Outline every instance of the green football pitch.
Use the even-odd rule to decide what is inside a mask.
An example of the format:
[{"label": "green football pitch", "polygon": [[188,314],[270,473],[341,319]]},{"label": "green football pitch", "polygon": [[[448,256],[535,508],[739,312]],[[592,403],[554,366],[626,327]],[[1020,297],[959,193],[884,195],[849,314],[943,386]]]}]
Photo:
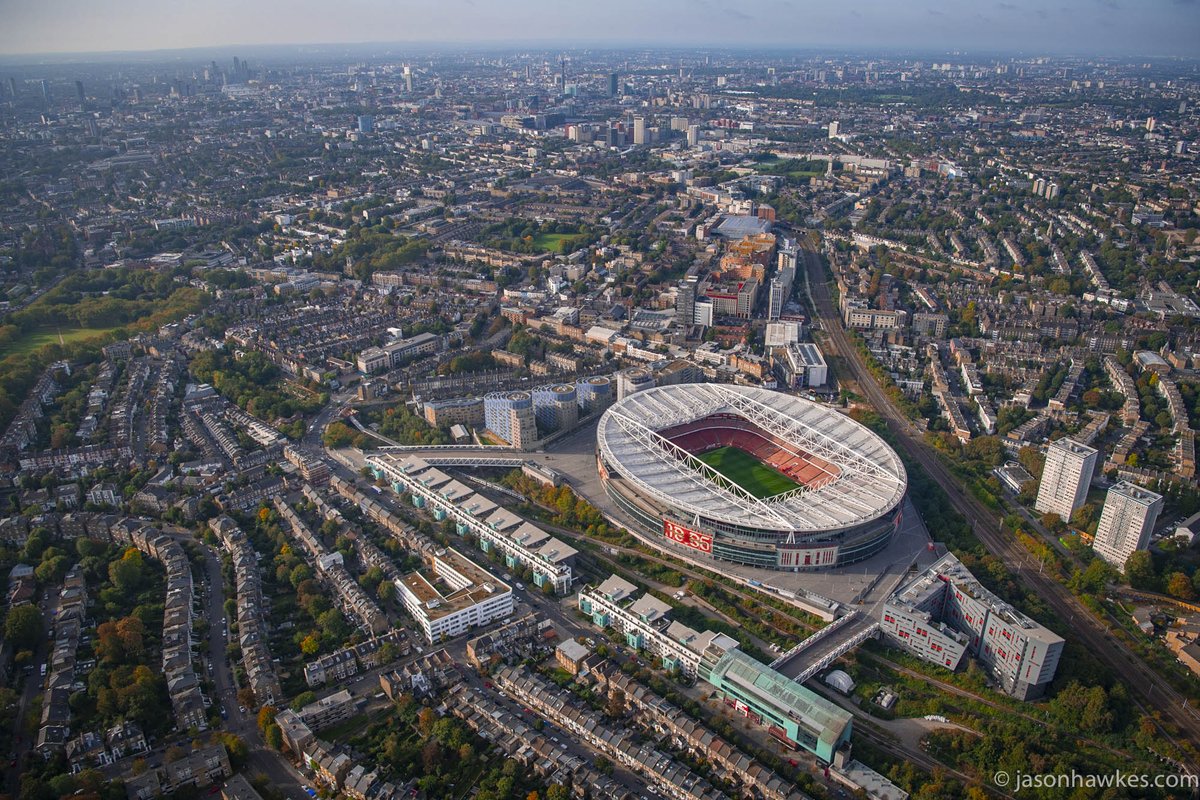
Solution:
[{"label": "green football pitch", "polygon": [[799,484],[771,467],[757,460],[746,452],[731,446],[725,446],[707,452],[696,457],[757,498],[770,497],[796,488]]}]

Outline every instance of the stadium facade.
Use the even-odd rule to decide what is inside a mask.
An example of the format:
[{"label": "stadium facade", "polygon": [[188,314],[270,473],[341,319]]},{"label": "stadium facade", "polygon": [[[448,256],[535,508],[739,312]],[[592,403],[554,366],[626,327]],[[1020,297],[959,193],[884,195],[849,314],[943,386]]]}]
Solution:
[{"label": "stadium facade", "polygon": [[[597,434],[597,466],[606,493],[641,532],[660,541],[665,548],[690,550],[693,556],[776,570],[806,571],[827,569],[864,560],[886,548],[901,520],[901,507],[908,480],[899,457],[879,436],[835,410],[795,396],[755,387],[715,384],[686,384],[645,389],[617,401],[601,418]],[[768,469],[773,486],[755,485],[754,478],[723,473],[703,460],[706,453],[723,448],[738,449]]]}]

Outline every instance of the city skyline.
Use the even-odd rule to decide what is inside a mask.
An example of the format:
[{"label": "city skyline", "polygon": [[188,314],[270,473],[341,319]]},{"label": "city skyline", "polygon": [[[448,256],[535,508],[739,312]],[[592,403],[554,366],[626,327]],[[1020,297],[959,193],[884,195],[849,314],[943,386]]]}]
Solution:
[{"label": "city skyline", "polygon": [[503,7],[485,0],[451,0],[431,7],[371,0],[350,0],[334,15],[310,0],[285,5],[275,0],[261,0],[248,5],[224,0],[203,7],[183,8],[140,0],[123,0],[103,8],[73,0],[55,1],[10,9],[0,40],[0,55],[50,55],[284,45],[324,46],[378,44],[621,46],[637,45],[816,48],[821,47],[954,51],[1025,52],[1189,57],[1197,54],[1194,32],[1200,29],[1200,4],[1193,0],[1150,0],[1140,5],[1111,0],[1065,0],[1052,6],[1032,0],[956,3],[945,0],[921,0],[900,8],[881,0],[868,0],[850,8],[827,3],[775,0],[751,7],[673,0],[648,5],[622,0],[596,7],[562,7],[546,0],[529,0]]},{"label": "city skyline", "polygon": [[[682,0],[555,7],[548,0],[312,3],[116,0],[98,11],[72,0],[47,0],[48,9],[6,7],[0,47],[0,697],[5,797],[134,800],[190,796],[237,800],[450,798],[780,800],[975,798],[1009,791],[1012,775],[1161,776],[1152,796],[1184,800],[1200,782],[1200,292],[1200,58],[1189,39],[1198,0],[1091,0],[883,3]],[[93,48],[93,53],[4,54],[7,47]]]}]

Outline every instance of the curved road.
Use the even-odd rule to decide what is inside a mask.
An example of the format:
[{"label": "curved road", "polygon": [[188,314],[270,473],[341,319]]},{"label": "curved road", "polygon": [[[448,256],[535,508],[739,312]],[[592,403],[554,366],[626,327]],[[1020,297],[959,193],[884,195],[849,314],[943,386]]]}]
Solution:
[{"label": "curved road", "polygon": [[[1113,671],[1139,700],[1144,710],[1154,709],[1195,744],[1200,742],[1200,715],[1187,704],[1187,699],[1171,687],[1148,666],[1112,637],[1105,626],[1065,587],[1050,577],[1040,574],[1036,560],[1020,543],[1003,534],[994,513],[965,491],[923,440],[920,430],[896,408],[865,367],[857,349],[850,340],[835,309],[820,259],[806,240],[802,240],[812,304],[833,352],[841,356],[866,398],[887,422],[895,440],[945,491],[953,507],[970,522],[975,534],[990,552],[1015,567],[1021,580],[1044,600],[1064,621],[1071,620],[1071,635],[1083,644],[1094,657]],[[1189,759],[1185,764],[1194,775],[1197,766]]]}]

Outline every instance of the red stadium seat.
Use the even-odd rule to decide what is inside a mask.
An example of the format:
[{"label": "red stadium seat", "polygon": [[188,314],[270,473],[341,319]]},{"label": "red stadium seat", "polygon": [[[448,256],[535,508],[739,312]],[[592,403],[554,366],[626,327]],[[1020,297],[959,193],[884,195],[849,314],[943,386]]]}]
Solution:
[{"label": "red stadium seat", "polygon": [[797,450],[794,446],[759,428],[747,419],[729,414],[717,414],[700,420],[660,431],[660,435],[691,454],[700,454],[721,447],[731,446],[741,450],[809,488],[818,488],[836,477],[836,468],[812,454]]}]

